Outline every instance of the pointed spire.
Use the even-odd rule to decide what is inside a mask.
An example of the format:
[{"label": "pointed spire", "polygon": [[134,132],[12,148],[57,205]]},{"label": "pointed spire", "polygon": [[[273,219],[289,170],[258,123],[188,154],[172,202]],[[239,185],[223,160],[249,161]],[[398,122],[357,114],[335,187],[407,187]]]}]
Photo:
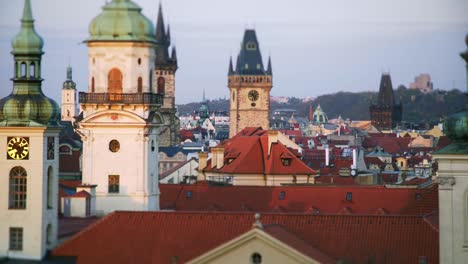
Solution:
[{"label": "pointed spire", "polygon": [[240,69],[241,71],[240,66],[240,53],[237,57],[236,64],[236,69],[235,73],[238,74],[240,74]]},{"label": "pointed spire", "polygon": [[22,20],[21,18],[22,26],[23,26],[28,23],[30,23],[33,25],[34,20],[32,14],[31,5],[30,0],[25,0],[24,6]]},{"label": "pointed spire", "polygon": [[176,47],[174,46],[172,46],[171,59],[172,61],[177,62],[177,60]]},{"label": "pointed spire", "polygon": [[166,37],[167,45],[169,46],[171,41],[170,26],[168,23],[167,29],[166,33],[167,31]]},{"label": "pointed spire", "polygon": [[72,69],[70,65],[67,67],[67,80],[72,80]]},{"label": "pointed spire", "polygon": [[205,103],[206,103],[205,90],[204,88],[203,91],[203,95],[202,102]]},{"label": "pointed spire", "polygon": [[269,56],[268,61],[267,69],[266,74],[268,75],[272,75],[272,69],[271,60],[271,56]]},{"label": "pointed spire", "polygon": [[232,75],[234,73],[232,61],[232,56],[230,56],[229,65],[228,75]]},{"label": "pointed spire", "polygon": [[157,19],[156,32],[156,41],[163,43],[166,41],[166,34],[165,29],[163,16],[162,7],[161,3],[159,3],[159,7]]}]

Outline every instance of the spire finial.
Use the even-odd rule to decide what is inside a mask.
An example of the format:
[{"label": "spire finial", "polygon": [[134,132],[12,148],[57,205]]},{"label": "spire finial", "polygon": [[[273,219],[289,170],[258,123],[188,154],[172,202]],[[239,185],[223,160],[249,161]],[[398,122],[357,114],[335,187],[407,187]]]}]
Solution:
[{"label": "spire finial", "polygon": [[268,61],[267,69],[267,73],[268,75],[272,75],[272,69],[271,60],[271,56],[269,56]]},{"label": "spire finial", "polygon": [[159,6],[157,18],[156,31],[156,39],[158,42],[162,42],[166,41],[166,35],[164,23],[162,7],[162,3],[160,2],[159,1]]},{"label": "spire finial", "polygon": [[228,75],[232,75],[234,73],[232,61],[232,56],[230,56],[229,64]]},{"label": "spire finial", "polygon": [[70,65],[70,63],[67,68],[67,80],[72,80],[72,69]]},{"label": "spire finial", "polygon": [[255,217],[255,221],[252,226],[254,228],[256,228],[263,229],[263,225],[260,220],[261,220],[261,215],[258,213],[257,213],[253,216]]},{"label": "spire finial", "polygon": [[23,26],[26,23],[33,23],[34,21],[32,14],[31,5],[30,0],[25,0],[24,4],[23,15],[21,21]]},{"label": "spire finial", "polygon": [[202,102],[205,103],[206,103],[205,91],[205,87],[203,90],[203,95]]}]

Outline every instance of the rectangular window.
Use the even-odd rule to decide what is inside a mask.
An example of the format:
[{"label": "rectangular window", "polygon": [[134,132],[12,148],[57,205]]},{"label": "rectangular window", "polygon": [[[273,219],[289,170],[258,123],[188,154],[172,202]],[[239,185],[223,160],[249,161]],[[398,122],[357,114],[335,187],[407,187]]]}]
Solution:
[{"label": "rectangular window", "polygon": [[347,192],[346,196],[346,200],[348,201],[352,201],[352,192]]},{"label": "rectangular window", "polygon": [[11,227],[9,233],[9,250],[21,251],[23,248],[23,228],[15,227]]},{"label": "rectangular window", "polygon": [[108,192],[111,193],[119,193],[119,175],[109,175],[108,178]]},{"label": "rectangular window", "polygon": [[54,156],[55,146],[54,137],[48,137],[47,140],[47,160],[54,160]]},{"label": "rectangular window", "polygon": [[284,159],[281,159],[283,166],[290,166],[291,162],[291,159],[286,158],[282,158]]}]

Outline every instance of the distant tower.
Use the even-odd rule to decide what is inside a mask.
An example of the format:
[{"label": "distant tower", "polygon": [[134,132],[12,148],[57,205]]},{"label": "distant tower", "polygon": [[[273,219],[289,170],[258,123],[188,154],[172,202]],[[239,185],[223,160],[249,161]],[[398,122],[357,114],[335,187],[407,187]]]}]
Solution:
[{"label": "distant tower", "polygon": [[163,104],[160,110],[160,112],[164,120],[164,124],[161,128],[161,133],[159,141],[159,145],[163,147],[173,146],[180,143],[180,138],[179,134],[180,126],[180,121],[176,115],[177,111],[175,103],[175,74],[178,68],[176,50],[175,46],[172,46],[170,57],[169,52],[171,41],[170,30],[169,26],[165,29],[161,3],[159,6],[156,29],[155,67],[153,85],[156,89],[157,93],[163,95]]},{"label": "distant tower", "polygon": [[62,92],[61,116],[62,121],[74,121],[74,117],[76,116],[77,108],[76,85],[72,78],[72,69],[69,65],[67,68],[67,80],[63,83]]},{"label": "distant tower", "polygon": [[371,104],[370,109],[371,121],[372,125],[381,130],[390,130],[396,127],[398,123],[402,121],[402,108],[401,104],[395,104],[395,102],[392,85],[390,74],[384,73],[381,78],[377,104]]},{"label": "distant tower", "polygon": [[203,91],[203,97],[201,105],[199,110],[200,124],[202,124],[205,120],[209,118],[209,111],[206,100],[205,95],[205,91]]},{"label": "distant tower", "polygon": [[232,137],[246,127],[257,127],[261,126],[264,129],[269,129],[270,92],[272,87],[272,74],[271,59],[269,58],[266,72],[264,68],[261,53],[255,30],[249,29],[245,31],[239,55],[237,57],[236,67],[234,71],[231,58],[229,63],[228,82],[228,87],[230,91],[230,132],[229,137]]},{"label": "distant tower", "polygon": [[88,48],[89,76],[89,92],[79,94],[79,100],[82,111],[78,120],[78,131],[83,141],[82,168],[82,183],[96,185],[96,213],[102,215],[117,210],[135,210],[150,211],[159,209],[158,160],[158,133],[163,119],[158,111],[162,103],[162,97],[153,90],[151,85],[152,71],[155,59],[155,30],[152,22],[141,13],[141,8],[130,0],[113,0],[105,5],[102,12],[91,21],[89,28],[89,37],[85,41]]},{"label": "distant tower", "polygon": [[42,91],[41,63],[43,39],[35,32],[30,0],[25,0],[20,32],[15,37],[12,41],[14,64],[13,89],[10,95],[0,100],[0,144],[3,152],[0,157],[0,259],[13,258],[40,260],[45,256],[47,250],[53,249],[57,245],[58,181],[58,145],[60,110],[56,102],[44,95]]}]

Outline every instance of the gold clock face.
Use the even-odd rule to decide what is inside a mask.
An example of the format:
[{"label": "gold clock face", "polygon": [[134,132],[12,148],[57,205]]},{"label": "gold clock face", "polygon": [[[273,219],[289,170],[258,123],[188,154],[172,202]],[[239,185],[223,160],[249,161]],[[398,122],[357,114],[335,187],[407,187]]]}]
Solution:
[{"label": "gold clock face", "polygon": [[251,90],[248,94],[248,97],[250,101],[257,101],[259,97],[259,93],[255,90]]},{"label": "gold clock face", "polygon": [[7,159],[21,160],[30,158],[29,157],[29,138],[27,137],[8,137],[7,140]]}]

